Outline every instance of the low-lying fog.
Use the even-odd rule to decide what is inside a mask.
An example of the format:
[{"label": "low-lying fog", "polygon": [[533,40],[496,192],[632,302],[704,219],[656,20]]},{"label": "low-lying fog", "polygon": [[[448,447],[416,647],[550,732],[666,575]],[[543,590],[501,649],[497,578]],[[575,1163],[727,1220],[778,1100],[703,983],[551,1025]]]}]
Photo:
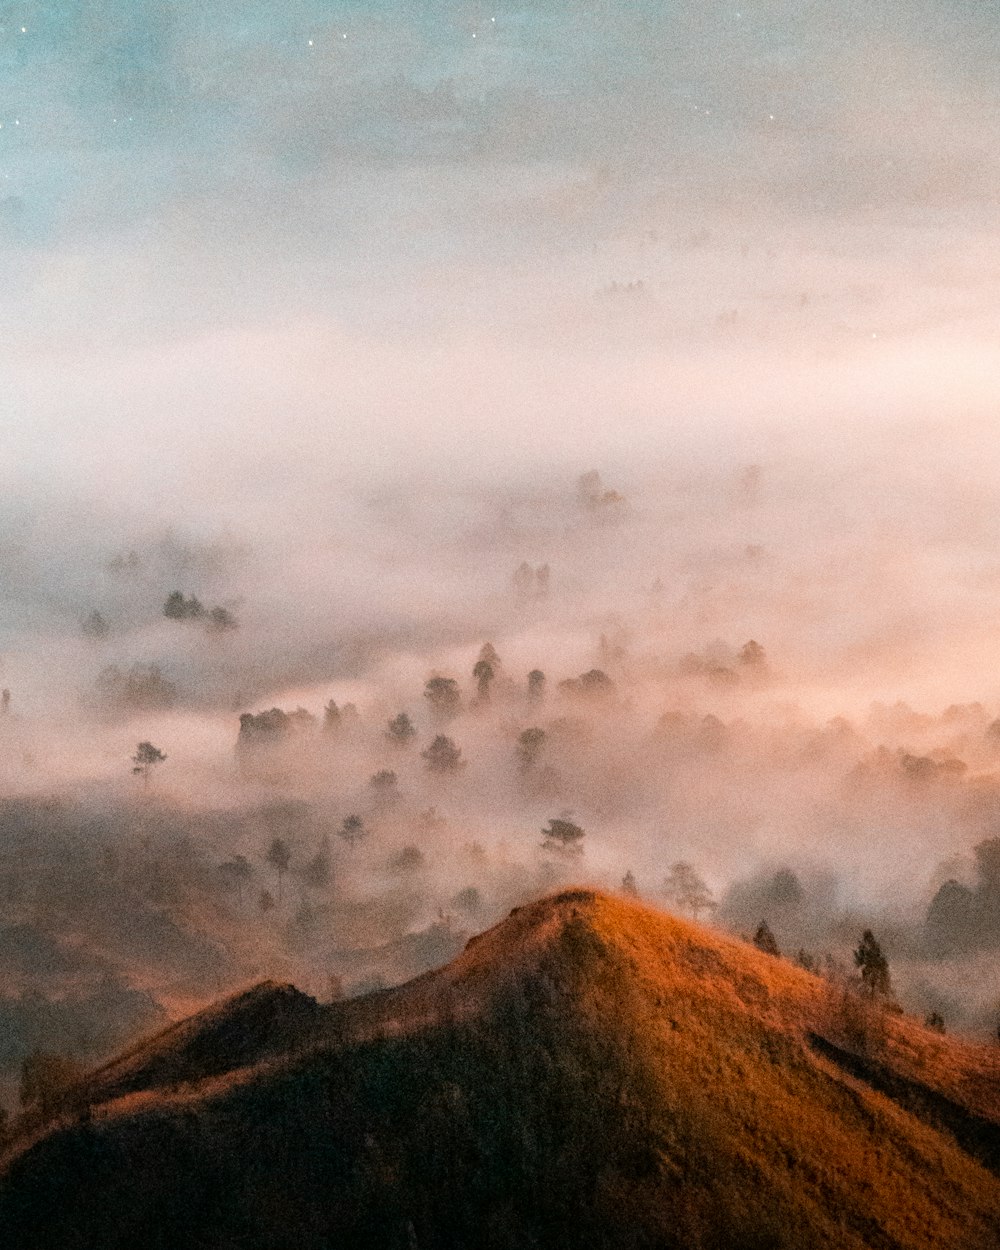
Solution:
[{"label": "low-lying fog", "polygon": [[[981,1036],[995,1028],[1000,992],[1000,709],[1000,454],[995,431],[998,162],[992,141],[996,17],[969,3],[706,6],[431,5],[419,19],[399,5],[289,3],[35,7],[0,28],[0,483],[0,1081],[37,1045],[92,1061],[160,1022],[256,977],[287,977],[320,996],[398,981],[452,956],[470,934],[560,881],[585,880],[682,908],[747,935],[766,919],[784,952],[847,964],[865,926],[883,941],[903,1006]],[[675,864],[691,864],[706,888],[684,894]],[[579,828],[573,850],[542,836]]]}]

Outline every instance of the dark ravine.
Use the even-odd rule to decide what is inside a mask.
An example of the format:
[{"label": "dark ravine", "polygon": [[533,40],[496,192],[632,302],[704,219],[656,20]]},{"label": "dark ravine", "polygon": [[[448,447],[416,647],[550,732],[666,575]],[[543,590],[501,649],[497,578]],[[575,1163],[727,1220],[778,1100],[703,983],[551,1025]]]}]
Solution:
[{"label": "dark ravine", "polygon": [[875,1059],[856,1054],[815,1033],[810,1033],[807,1040],[813,1049],[852,1077],[891,1099],[894,1103],[931,1127],[950,1135],[962,1149],[995,1174],[1000,1175],[1000,1124],[975,1114],[957,1102],[924,1084],[905,1077]]}]

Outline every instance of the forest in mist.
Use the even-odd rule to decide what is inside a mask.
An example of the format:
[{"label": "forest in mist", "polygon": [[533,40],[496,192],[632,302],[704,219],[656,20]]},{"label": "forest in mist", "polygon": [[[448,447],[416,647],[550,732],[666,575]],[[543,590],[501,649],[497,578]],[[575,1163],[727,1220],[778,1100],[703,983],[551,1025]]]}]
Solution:
[{"label": "forest in mist", "polygon": [[982,608],[1000,577],[991,549],[969,545],[928,514],[919,541],[889,523],[882,499],[808,465],[771,460],[610,477],[596,471],[482,485],[416,480],[406,489],[343,492],[337,519],[295,541],[183,527],[24,526],[3,547],[3,569],[23,628],[3,656],[1,885],[4,1070],[11,1091],[24,1055],[39,1047],[90,1062],[222,992],[264,977],[291,980],[322,1000],[394,984],[443,962],[511,908],[569,881],[625,890],[748,936],[765,920],[785,955],[834,972],[848,968],[862,928],[877,931],[903,1006],[978,1036],[995,1029],[1000,987],[1000,703]]},{"label": "forest in mist", "polygon": [[968,0],[714,7],[698,2],[374,5],[359,0],[75,2],[3,5],[0,17],[0,1094],[13,1106],[22,1059],[39,1047],[88,1064],[230,989],[273,976],[325,999],[396,983],[444,961],[512,907],[568,882],[626,890],[748,936],[765,920],[784,954],[824,970],[848,967],[863,929],[878,935],[903,1007],[979,1037],[995,1034],[1000,998],[1000,679],[998,673],[1000,462],[995,435],[997,224],[995,10]]}]

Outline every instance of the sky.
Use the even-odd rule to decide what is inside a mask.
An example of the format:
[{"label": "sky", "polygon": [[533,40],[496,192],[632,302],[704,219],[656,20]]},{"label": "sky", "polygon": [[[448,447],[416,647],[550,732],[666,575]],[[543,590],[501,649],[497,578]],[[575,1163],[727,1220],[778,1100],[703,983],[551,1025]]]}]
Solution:
[{"label": "sky", "polygon": [[980,3],[698,3],[380,4],[373,3],[6,2],[0,11],[0,388],[7,497],[55,496],[169,511],[179,495],[221,523],[240,519],[246,482],[280,515],[290,487],[312,494],[340,475],[378,481],[416,467],[495,475],[566,464],[633,463],[755,438],[761,429],[864,439],[871,421],[960,424],[959,444],[991,420],[998,160],[993,142],[998,86],[993,60],[1000,10]]}]

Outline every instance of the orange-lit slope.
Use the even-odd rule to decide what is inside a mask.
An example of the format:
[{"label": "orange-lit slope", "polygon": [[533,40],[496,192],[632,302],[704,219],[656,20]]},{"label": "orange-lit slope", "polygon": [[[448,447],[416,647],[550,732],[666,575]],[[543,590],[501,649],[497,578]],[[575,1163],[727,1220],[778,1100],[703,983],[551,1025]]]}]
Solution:
[{"label": "orange-lit slope", "polygon": [[[490,1246],[809,1247],[983,1250],[1000,1245],[1000,1053],[932,1034],[902,1017],[866,1017],[816,977],[728,938],[635,904],[586,891],[571,891],[524,908],[473,942],[453,964],[386,993],[323,1009],[286,987],[263,986],[160,1036],[83,1084],[62,1118],[10,1160],[0,1193],[0,1218],[9,1246],[371,1246]],[[229,1072],[221,1061],[229,1039],[234,1049]]]}]

